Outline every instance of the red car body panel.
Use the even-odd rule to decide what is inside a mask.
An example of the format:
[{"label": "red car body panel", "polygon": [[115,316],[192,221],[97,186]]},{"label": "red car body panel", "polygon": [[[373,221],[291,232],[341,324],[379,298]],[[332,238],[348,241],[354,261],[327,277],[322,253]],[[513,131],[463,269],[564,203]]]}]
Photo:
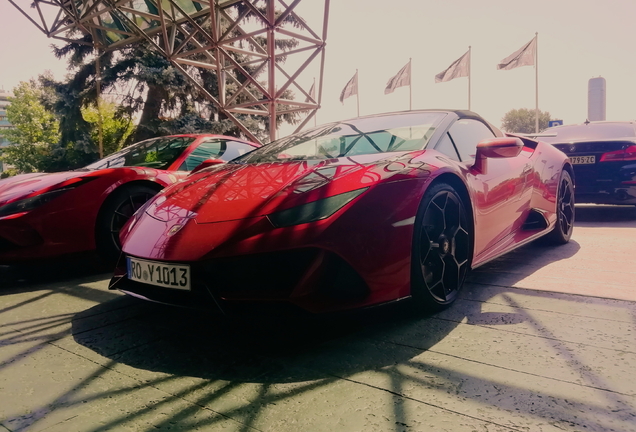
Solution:
[{"label": "red car body panel", "polygon": [[[194,174],[185,182],[166,189],[131,219],[121,234],[124,255],[150,260],[180,263],[224,262],[235,257],[264,256],[284,251],[317,250],[299,279],[287,290],[271,290],[247,289],[236,291],[219,287],[217,292],[219,299],[230,302],[259,301],[289,302],[312,312],[323,312],[376,305],[411,295],[411,260],[415,218],[423,196],[430,184],[440,179],[462,184],[469,196],[474,223],[473,268],[546,233],[554,227],[558,175],[568,162],[564,154],[548,145],[525,139],[525,145],[518,157],[487,160],[482,169],[449,160],[447,156],[433,149],[338,158],[314,161],[298,161],[251,164],[230,164]],[[325,276],[324,262],[333,255],[343,259],[367,285],[368,291],[364,298],[329,300],[321,292],[320,285]],[[367,189],[327,218],[313,222],[276,228],[269,217],[274,213],[361,188]],[[546,226],[533,230],[522,230],[531,209],[539,209],[546,219]],[[112,285],[116,287],[120,279],[127,276],[123,262],[117,269]]]},{"label": "red car body panel", "polygon": [[[24,174],[0,181],[0,207],[15,201],[56,189],[68,182],[79,181],[81,185],[65,193],[44,205],[27,212],[0,217],[0,262],[10,263],[61,256],[95,249],[95,224],[99,211],[109,195],[122,186],[137,183],[151,184],[161,189],[185,179],[189,175],[189,171],[177,171],[183,162],[204,138],[221,138],[248,144],[255,148],[259,146],[230,137],[208,134],[186,135],[171,136],[196,138],[168,168],[163,170],[145,167],[126,167],[99,169],[100,170]],[[12,247],[3,247],[3,243],[10,243]]]},{"label": "red car body panel", "polygon": [[537,237],[537,232],[521,230],[530,209],[541,209],[549,227],[553,227],[556,220],[556,192],[560,173],[567,161],[560,152],[555,150],[552,146],[539,142],[536,149],[525,147],[518,158],[488,160],[488,171],[484,174],[469,173],[467,178],[474,197],[473,206],[475,213],[475,252],[473,260],[473,268],[499,256]]}]

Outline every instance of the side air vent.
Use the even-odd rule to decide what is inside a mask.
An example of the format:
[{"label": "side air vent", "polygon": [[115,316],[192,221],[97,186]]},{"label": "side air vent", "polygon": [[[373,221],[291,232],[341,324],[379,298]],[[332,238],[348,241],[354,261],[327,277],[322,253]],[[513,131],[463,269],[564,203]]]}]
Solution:
[{"label": "side air vent", "polygon": [[542,212],[536,209],[531,209],[529,213],[527,218],[522,227],[523,230],[539,230],[547,228],[548,224]]}]

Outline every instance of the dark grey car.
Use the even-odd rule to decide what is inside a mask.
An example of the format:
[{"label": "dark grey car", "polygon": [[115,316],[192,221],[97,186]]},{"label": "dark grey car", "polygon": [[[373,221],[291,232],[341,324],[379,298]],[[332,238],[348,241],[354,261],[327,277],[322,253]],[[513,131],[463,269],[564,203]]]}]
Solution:
[{"label": "dark grey car", "polygon": [[586,122],[582,124],[561,126],[548,129],[537,139],[551,144],[565,153],[570,159],[574,169],[575,179],[575,198],[577,203],[620,204],[636,204],[636,135],[635,122]]}]

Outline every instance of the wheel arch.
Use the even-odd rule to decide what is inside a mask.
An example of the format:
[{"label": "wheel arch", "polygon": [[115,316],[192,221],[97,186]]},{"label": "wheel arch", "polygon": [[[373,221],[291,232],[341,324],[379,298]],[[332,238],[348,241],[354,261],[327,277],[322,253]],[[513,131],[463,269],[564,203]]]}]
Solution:
[{"label": "wheel arch", "polygon": [[116,199],[117,194],[121,191],[134,186],[145,186],[154,189],[158,192],[164,189],[166,187],[159,183],[153,181],[147,180],[135,180],[126,182],[119,185],[109,193],[105,200],[101,204],[96,217],[95,220],[93,229],[96,236],[96,232],[99,222],[100,218],[103,216],[103,212],[114,199]]},{"label": "wheel arch", "polygon": [[573,167],[570,163],[566,161],[562,169],[568,172],[574,184],[576,184],[575,181],[575,176],[574,172]]}]

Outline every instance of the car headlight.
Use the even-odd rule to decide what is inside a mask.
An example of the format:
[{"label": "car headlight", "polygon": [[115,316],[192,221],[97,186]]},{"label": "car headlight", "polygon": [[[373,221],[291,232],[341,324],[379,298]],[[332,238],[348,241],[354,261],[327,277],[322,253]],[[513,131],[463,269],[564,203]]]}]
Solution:
[{"label": "car headlight", "polygon": [[52,191],[43,193],[35,196],[12,202],[4,206],[0,207],[0,217],[3,217],[19,213],[28,212],[49,202],[68,191],[74,188],[63,188]]},{"label": "car headlight", "polygon": [[268,218],[275,227],[285,227],[312,222],[327,218],[367,190],[368,187],[363,188],[322,199],[268,215]]}]

